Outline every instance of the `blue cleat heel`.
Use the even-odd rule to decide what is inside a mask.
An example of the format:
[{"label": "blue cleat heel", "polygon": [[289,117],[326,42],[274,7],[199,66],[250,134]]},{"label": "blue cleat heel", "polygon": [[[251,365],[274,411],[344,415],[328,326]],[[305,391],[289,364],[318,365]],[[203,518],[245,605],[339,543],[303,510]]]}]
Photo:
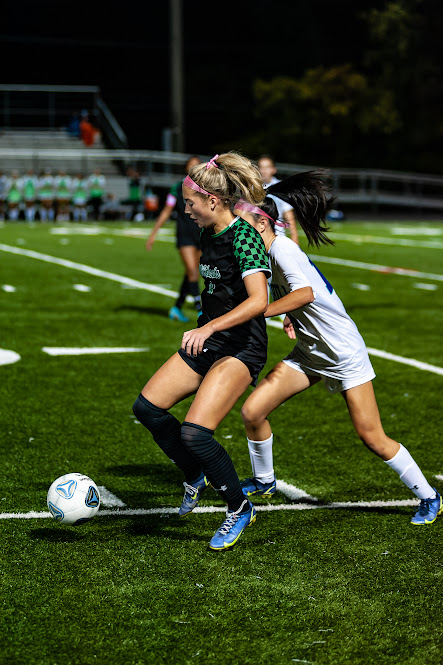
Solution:
[{"label": "blue cleat heel", "polygon": [[434,522],[439,514],[443,513],[443,505],[442,496],[436,491],[436,499],[423,499],[420,503],[419,509],[410,522],[415,525],[421,525],[430,524]]},{"label": "blue cleat heel", "polygon": [[262,483],[258,480],[252,477],[253,478],[248,478],[241,482],[241,485],[243,493],[246,497],[250,497],[255,495],[259,496],[270,497],[275,493],[276,489],[276,478],[270,483]]},{"label": "blue cleat heel", "polygon": [[203,473],[192,485],[185,482],[183,484],[185,488],[185,494],[181,505],[179,508],[179,516],[184,516],[190,513],[197,505],[202,493],[211,484]]}]

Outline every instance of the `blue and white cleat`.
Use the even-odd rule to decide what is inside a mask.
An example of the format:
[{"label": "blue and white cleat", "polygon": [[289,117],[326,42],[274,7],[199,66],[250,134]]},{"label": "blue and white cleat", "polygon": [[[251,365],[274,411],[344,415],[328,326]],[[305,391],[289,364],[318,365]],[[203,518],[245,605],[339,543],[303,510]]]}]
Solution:
[{"label": "blue and white cleat", "polygon": [[246,479],[241,482],[241,485],[243,493],[246,497],[250,497],[256,495],[268,497],[272,496],[276,490],[276,478],[270,483],[262,483],[257,479],[252,477]]},{"label": "blue and white cleat", "polygon": [[173,306],[169,311],[168,315],[170,319],[175,320],[182,322],[188,322],[189,318],[185,316],[181,309],[175,306]]},{"label": "blue and white cleat", "polygon": [[220,528],[216,531],[209,544],[209,548],[213,550],[220,551],[233,547],[240,537],[246,527],[254,523],[256,519],[256,512],[252,503],[245,499],[238,511],[228,511],[227,516]]},{"label": "blue and white cleat", "polygon": [[181,505],[179,508],[179,516],[184,516],[191,512],[197,505],[202,493],[210,484],[204,473],[191,485],[185,482],[183,484],[185,488],[185,494]]},{"label": "blue and white cleat", "polygon": [[439,514],[443,513],[443,505],[442,496],[433,488],[436,493],[436,499],[422,499],[418,510],[411,520],[411,523],[415,525],[421,525],[430,524],[434,522]]}]

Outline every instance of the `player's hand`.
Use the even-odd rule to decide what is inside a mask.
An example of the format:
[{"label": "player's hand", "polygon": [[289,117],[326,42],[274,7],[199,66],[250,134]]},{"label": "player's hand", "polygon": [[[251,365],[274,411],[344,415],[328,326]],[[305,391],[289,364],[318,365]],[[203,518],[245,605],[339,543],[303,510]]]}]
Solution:
[{"label": "player's hand", "polygon": [[211,324],[206,324],[205,326],[185,332],[183,335],[181,347],[183,351],[185,351],[187,355],[196,357],[200,353],[202,353],[205,340],[212,334],[212,328]]},{"label": "player's hand", "polygon": [[283,322],[283,329],[290,339],[296,339],[296,336],[293,324],[288,316],[286,316]]},{"label": "player's hand", "polygon": [[152,248],[155,241],[155,236],[156,235],[152,234],[151,235],[147,240],[145,246],[145,247],[147,251],[151,251]]}]

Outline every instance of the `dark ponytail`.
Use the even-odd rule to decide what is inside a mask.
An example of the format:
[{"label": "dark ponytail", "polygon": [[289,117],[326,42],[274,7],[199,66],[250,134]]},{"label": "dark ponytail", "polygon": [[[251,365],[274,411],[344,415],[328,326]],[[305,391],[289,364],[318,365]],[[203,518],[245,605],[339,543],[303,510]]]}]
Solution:
[{"label": "dark ponytail", "polygon": [[330,192],[329,177],[327,171],[319,169],[292,175],[266,188],[266,194],[272,194],[286,202],[293,208],[297,218],[308,240],[309,245],[315,244],[318,248],[321,244],[334,244],[325,233],[330,229],[324,225],[326,214],[330,210],[333,200]]}]

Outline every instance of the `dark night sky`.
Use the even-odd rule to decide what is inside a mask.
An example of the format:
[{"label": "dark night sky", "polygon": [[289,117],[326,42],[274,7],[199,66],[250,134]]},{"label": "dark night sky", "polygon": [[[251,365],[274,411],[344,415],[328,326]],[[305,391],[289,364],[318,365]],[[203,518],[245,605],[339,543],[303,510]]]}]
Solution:
[{"label": "dark night sky", "polygon": [[[330,0],[244,1],[217,3],[184,0],[185,149],[191,152],[209,153],[217,149],[217,142],[234,139],[247,131],[253,114],[251,83],[258,77],[268,79],[277,75],[300,76],[306,68],[348,62],[358,65],[365,37],[365,27],[358,14],[366,8],[384,6],[383,0],[342,0],[332,4]],[[2,83],[95,85],[101,88],[103,96],[127,135],[131,148],[161,149],[161,130],[170,123],[169,78],[169,1],[136,3],[122,2],[63,4],[59,2],[7,2],[2,6],[3,22],[0,38],[3,54]]]}]

